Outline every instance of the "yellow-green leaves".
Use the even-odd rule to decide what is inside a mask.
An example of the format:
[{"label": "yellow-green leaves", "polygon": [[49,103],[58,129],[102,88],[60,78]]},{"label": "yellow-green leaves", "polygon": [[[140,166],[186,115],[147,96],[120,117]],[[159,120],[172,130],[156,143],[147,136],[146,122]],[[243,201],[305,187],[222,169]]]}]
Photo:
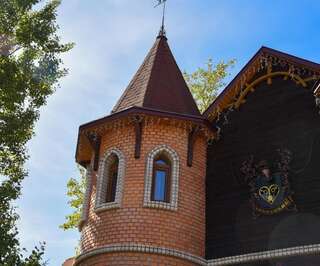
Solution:
[{"label": "yellow-green leaves", "polygon": [[70,206],[73,210],[73,212],[65,217],[66,219],[65,223],[59,226],[63,229],[65,230],[72,229],[77,229],[80,222],[84,197],[85,189],[85,169],[80,166],[79,167],[80,175],[79,179],[70,178],[67,184],[67,195],[70,199],[68,202]]},{"label": "yellow-green leaves", "polygon": [[206,68],[199,67],[196,71],[190,74],[185,72],[184,76],[189,87],[202,114],[206,110],[216,97],[217,97],[219,89],[225,86],[224,80],[228,75],[228,68],[234,66],[235,60],[233,59],[226,62],[222,61],[214,65],[212,59],[209,59],[206,64]]}]

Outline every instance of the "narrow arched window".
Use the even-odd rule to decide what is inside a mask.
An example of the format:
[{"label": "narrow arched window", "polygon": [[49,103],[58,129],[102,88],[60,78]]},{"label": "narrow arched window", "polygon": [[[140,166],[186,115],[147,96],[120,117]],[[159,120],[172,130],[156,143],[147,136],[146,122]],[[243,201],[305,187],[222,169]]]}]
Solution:
[{"label": "narrow arched window", "polygon": [[156,157],[154,161],[153,170],[152,191],[151,196],[151,200],[154,201],[170,202],[170,195],[171,173],[171,164],[169,159],[164,155],[159,155],[161,156]]},{"label": "narrow arched window", "polygon": [[144,198],[143,203],[144,207],[157,208],[161,208],[171,210],[177,210],[178,206],[179,173],[179,157],[175,150],[164,144],[154,148],[154,149],[150,151],[147,157],[147,161],[146,168],[145,177]]},{"label": "narrow arched window", "polygon": [[107,186],[106,203],[113,202],[115,201],[116,192],[118,175],[119,158],[114,154],[112,154],[109,163],[108,175],[107,182],[108,182]]},{"label": "narrow arched window", "polygon": [[95,210],[98,211],[120,207],[122,196],[124,179],[125,165],[125,158],[123,154],[118,148],[113,148],[106,151],[103,157],[100,162],[99,171],[97,181],[96,199],[95,206]]}]

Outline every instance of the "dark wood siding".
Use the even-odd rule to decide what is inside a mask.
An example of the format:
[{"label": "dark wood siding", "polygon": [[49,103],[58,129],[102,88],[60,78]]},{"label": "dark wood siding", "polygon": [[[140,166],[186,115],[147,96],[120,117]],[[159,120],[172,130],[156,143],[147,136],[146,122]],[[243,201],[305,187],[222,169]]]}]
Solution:
[{"label": "dark wood siding", "polygon": [[[315,106],[314,97],[311,90],[279,77],[273,80],[272,85],[267,85],[265,81],[259,85],[254,93],[248,95],[246,103],[241,106],[239,110],[231,112],[228,117],[229,123],[222,128],[222,138],[208,148],[207,183],[207,210],[206,257],[209,259],[287,247],[309,244],[320,243],[320,116]],[[290,181],[292,188],[295,192],[294,198],[299,210],[297,213],[284,212],[271,216],[262,216],[254,220],[251,211],[249,189],[239,176],[239,169],[242,162],[251,154],[258,159],[267,159],[271,162],[275,162],[277,148],[287,148],[293,152],[293,160],[291,164]]]},{"label": "dark wood siding", "polygon": [[320,264],[320,256],[308,255],[306,256],[292,257],[288,258],[276,259],[267,261],[263,261],[247,263],[234,265],[233,266],[283,266],[319,266]]}]

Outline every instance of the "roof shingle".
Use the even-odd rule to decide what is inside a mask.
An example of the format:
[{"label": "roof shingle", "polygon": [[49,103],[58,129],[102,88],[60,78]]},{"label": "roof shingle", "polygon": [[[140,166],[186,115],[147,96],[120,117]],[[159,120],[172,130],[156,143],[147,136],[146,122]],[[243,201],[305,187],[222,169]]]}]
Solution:
[{"label": "roof shingle", "polygon": [[187,86],[179,67],[178,67],[170,49],[165,36],[158,36],[153,46],[127,88],[113,109],[112,113],[119,112],[134,106],[140,107],[144,107],[158,110],[178,113],[192,115],[201,115],[194,100]]}]

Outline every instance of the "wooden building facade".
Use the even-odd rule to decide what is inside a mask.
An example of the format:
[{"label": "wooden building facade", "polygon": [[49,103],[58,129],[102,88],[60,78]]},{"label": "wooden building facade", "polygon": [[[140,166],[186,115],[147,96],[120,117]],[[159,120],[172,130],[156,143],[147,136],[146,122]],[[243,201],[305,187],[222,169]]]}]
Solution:
[{"label": "wooden building facade", "polygon": [[[205,114],[220,131],[220,138],[208,147],[206,189],[206,256],[207,260],[250,254],[251,257],[240,256],[238,262],[245,262],[249,265],[257,265],[258,257],[262,262],[258,265],[320,265],[320,258],[309,256],[307,251],[301,251],[301,256],[290,256],[290,248],[307,246],[316,249],[320,240],[320,116],[315,93],[319,75],[319,65],[263,47],[230,84]],[[290,207],[279,204],[279,208],[273,212],[264,213],[255,210],[252,188],[242,170],[243,165],[250,157],[254,168],[262,160],[269,162],[269,168],[272,173],[280,172],[277,166],[281,160],[279,151],[287,151],[290,156],[288,163],[288,181],[290,186],[292,202]],[[275,251],[273,259],[268,259],[266,251]]]}]

